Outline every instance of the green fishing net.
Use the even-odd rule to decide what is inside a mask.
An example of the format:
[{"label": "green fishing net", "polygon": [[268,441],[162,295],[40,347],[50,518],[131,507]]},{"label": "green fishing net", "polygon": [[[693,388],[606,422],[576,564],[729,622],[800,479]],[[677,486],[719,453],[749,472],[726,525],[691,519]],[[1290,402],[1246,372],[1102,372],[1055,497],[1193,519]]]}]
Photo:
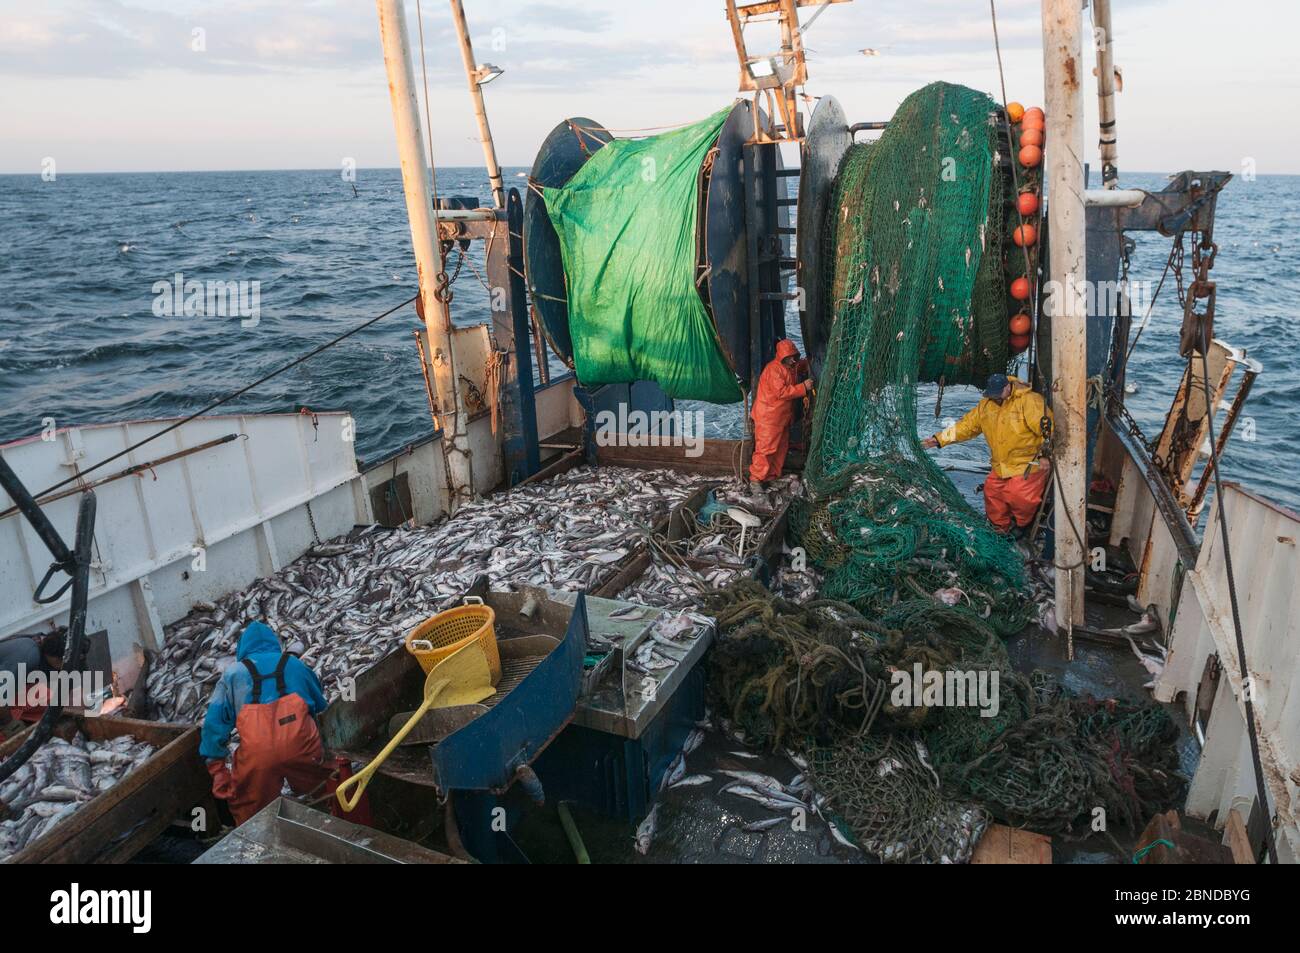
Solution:
[{"label": "green fishing net", "polygon": [[810,499],[795,515],[809,557],[828,575],[823,594],[880,613],[904,599],[920,600],[913,610],[923,614],[937,603],[929,595],[939,589],[960,589],[958,611],[986,617],[1002,637],[1020,630],[1028,619],[1023,564],[1013,545],[972,508],[921,447],[916,434],[917,383],[982,384],[990,373],[1007,369],[1008,355],[1002,240],[1007,231],[1006,183],[997,160],[999,141],[997,106],[985,93],[937,82],[907,97],[878,141],[851,147],[840,168],[825,227],[825,260],[835,262],[825,298],[833,316],[805,476]]},{"label": "green fishing net", "polygon": [[[802,752],[831,821],[884,861],[967,861],[990,817],[1046,833],[1086,834],[1097,807],[1131,828],[1172,802],[1181,784],[1170,739],[1173,724],[1158,706],[1072,697],[1047,676],[1015,672],[1003,641],[1022,630],[1032,615],[1023,557],[962,496],[920,445],[916,432],[917,383],[978,384],[1008,365],[1005,237],[1009,232],[1009,172],[1002,158],[998,107],[982,92],[935,83],[908,97],[877,142],[850,148],[839,171],[825,227],[826,260],[835,262],[825,300],[833,318],[805,474],[808,496],[792,505],[792,529],[825,579],[817,600],[798,605],[766,592],[755,582],[738,583],[710,597],[706,606],[719,622],[710,668],[710,699],[752,743]],[[930,674],[997,676],[997,710],[892,700],[896,674],[918,668]]]}]

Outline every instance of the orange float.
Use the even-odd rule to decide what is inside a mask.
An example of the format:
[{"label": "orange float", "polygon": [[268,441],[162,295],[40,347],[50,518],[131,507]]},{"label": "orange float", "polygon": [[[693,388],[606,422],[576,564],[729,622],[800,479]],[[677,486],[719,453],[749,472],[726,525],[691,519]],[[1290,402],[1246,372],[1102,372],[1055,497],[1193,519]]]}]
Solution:
[{"label": "orange float", "polygon": [[1027,333],[1023,335],[1011,335],[1008,342],[1012,351],[1017,353],[1026,349],[1030,342],[1030,337]]},{"label": "orange float", "polygon": [[1023,130],[1019,141],[1021,146],[1035,146],[1042,147],[1045,136],[1043,129],[1031,127]]},{"label": "orange float", "polygon": [[1026,335],[1030,332],[1032,325],[1031,318],[1027,313],[1021,312],[1011,318],[1009,324],[1009,329],[1012,336],[1021,335]]},{"label": "orange float", "polygon": [[1029,281],[1024,276],[1014,279],[1011,283],[1009,291],[1012,298],[1016,300],[1025,300],[1029,299],[1030,289]]},{"label": "orange float", "polygon": [[1032,191],[1023,191],[1018,195],[1017,202],[1017,209],[1020,215],[1026,217],[1034,215],[1038,210],[1039,205],[1038,196]]},{"label": "orange float", "polygon": [[1017,123],[1021,121],[1025,113],[1025,108],[1021,103],[1014,101],[1007,104],[1006,111],[1008,119],[1013,123]]},{"label": "orange float", "polygon": [[1040,164],[1042,157],[1042,151],[1040,147],[1029,145],[1021,148],[1019,152],[1019,160],[1022,166],[1029,168],[1033,168]]},{"label": "orange float", "polygon": [[1031,107],[1026,109],[1022,118],[1022,124],[1025,129],[1031,128],[1045,129],[1045,115],[1042,109],[1038,107]]},{"label": "orange float", "polygon": [[1036,241],[1036,231],[1033,225],[1027,224],[1022,224],[1014,229],[1012,237],[1015,244],[1021,247],[1025,247],[1034,245]]}]

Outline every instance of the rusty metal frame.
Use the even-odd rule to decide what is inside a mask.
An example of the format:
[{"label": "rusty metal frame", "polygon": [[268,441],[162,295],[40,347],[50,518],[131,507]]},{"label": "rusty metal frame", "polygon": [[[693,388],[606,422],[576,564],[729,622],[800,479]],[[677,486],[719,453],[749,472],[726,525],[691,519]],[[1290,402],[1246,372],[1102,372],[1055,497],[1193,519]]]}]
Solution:
[{"label": "rusty metal frame", "polygon": [[[727,12],[740,65],[739,91],[754,93],[755,142],[799,141],[802,137],[802,121],[797,102],[798,89],[807,82],[807,68],[797,8],[848,2],[853,0],[769,0],[740,4],[735,0],[727,0]],[[749,54],[744,37],[744,28],[751,21],[776,14],[781,34],[781,50],[759,55]],[[772,61],[775,71],[770,75],[758,76],[753,69],[754,63]],[[768,128],[761,127],[759,120],[761,99],[765,94],[767,99]],[[775,122],[778,114],[782,123]]]},{"label": "rusty metal frame", "polygon": [[1201,361],[1199,350],[1189,360],[1160,434],[1156,439],[1153,456],[1158,466],[1164,473],[1174,493],[1180,497],[1199,457],[1200,449],[1207,437],[1210,416],[1219,405],[1242,354],[1239,350],[1221,341],[1212,341],[1209,356],[1213,393],[1204,393],[1204,385],[1198,372]]},{"label": "rusty metal frame", "polygon": [[[1216,458],[1221,458],[1255,380],[1263,368],[1259,363],[1242,355],[1239,361],[1243,368],[1242,379],[1216,435],[1214,454]],[[1213,474],[1212,468],[1207,465],[1203,470],[1194,492],[1187,505],[1187,512],[1190,521],[1195,524],[1200,515]]]},{"label": "rusty metal frame", "polygon": [[[1187,490],[1209,433],[1209,423],[1222,407],[1238,366],[1242,368],[1242,375],[1215,438],[1215,454],[1222,454],[1241,414],[1242,408],[1262,367],[1240,349],[1216,339],[1211,346],[1211,365],[1222,362],[1222,366],[1212,370],[1212,394],[1204,394],[1204,385],[1194,370],[1201,359],[1199,352],[1194,352],[1153,449],[1153,459],[1190,522],[1195,525],[1203,507],[1212,470],[1205,468],[1190,495]],[[1188,432],[1180,433],[1179,427],[1187,428]]]}]

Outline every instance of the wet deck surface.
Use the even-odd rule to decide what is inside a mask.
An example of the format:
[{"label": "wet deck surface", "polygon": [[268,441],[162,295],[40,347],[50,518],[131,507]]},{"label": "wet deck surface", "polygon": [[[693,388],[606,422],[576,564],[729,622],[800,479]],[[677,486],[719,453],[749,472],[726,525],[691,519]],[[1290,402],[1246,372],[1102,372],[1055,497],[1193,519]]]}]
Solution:
[{"label": "wet deck surface", "polygon": [[[714,728],[707,731],[704,743],[687,758],[687,774],[709,774],[712,780],[706,785],[672,788],[660,794],[657,834],[644,857],[634,849],[635,827],[574,808],[574,815],[593,863],[878,863],[874,858],[835,842],[824,819],[810,811],[802,831],[787,822],[762,831],[745,831],[746,824],[779,816],[751,801],[720,790],[733,780],[720,772],[730,769],[768,774],[786,785],[800,770],[785,756],[751,749]],[[1077,640],[1074,662],[1067,661],[1064,640],[1033,626],[1007,643],[1016,670],[1027,672],[1036,669],[1050,673],[1074,693],[1141,701],[1151,698],[1143,684],[1150,677],[1129,651]],[[529,814],[516,829],[518,845],[533,862],[572,862],[573,856],[553,806]],[[1129,863],[1138,832],[1116,831],[1079,840],[1053,839],[1053,863]],[[1137,617],[1126,610],[1091,606],[1088,622],[1100,628],[1132,623]],[[1198,753],[1196,742],[1183,729],[1178,743],[1184,772],[1190,776]],[[1171,712],[1182,726],[1181,712]]]}]

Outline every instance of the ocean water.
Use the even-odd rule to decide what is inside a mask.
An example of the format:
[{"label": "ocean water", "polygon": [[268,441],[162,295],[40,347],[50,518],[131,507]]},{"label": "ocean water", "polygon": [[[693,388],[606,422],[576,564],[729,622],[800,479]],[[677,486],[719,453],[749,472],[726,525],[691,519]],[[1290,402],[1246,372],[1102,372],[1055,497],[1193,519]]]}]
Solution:
[{"label": "ocean water", "polygon": [[[415,294],[416,278],[399,171],[361,169],[354,188],[335,171],[64,175],[49,183],[36,176],[0,176],[0,214],[7,252],[0,260],[0,442],[37,433],[49,417],[58,425],[184,415]],[[1224,474],[1293,507],[1300,507],[1300,425],[1300,329],[1289,308],[1300,296],[1300,177],[1262,176],[1253,182],[1233,181],[1220,198],[1217,228],[1218,336],[1244,349],[1265,365],[1224,461]],[[357,456],[371,462],[427,435],[432,429],[412,333],[419,323],[409,307],[227,405],[222,411],[271,412],[347,409],[358,419]],[[1175,349],[1181,316],[1169,281],[1131,363],[1130,380],[1139,386],[1128,402],[1149,435],[1157,432],[1182,371]],[[260,282],[260,318],[157,316],[155,284],[179,273],[187,279]],[[454,314],[459,322],[486,321],[489,300],[468,263],[455,286]],[[1139,235],[1132,277],[1158,282],[1169,248],[1167,239]],[[486,178],[477,168],[439,170],[440,193],[488,196]],[[708,408],[707,430],[712,436],[739,432],[739,413],[734,408]],[[944,397],[943,416],[957,415],[976,402],[973,388],[953,388]],[[1160,189],[1164,176],[1133,173],[1122,178],[1125,186]],[[945,452],[949,460],[981,461],[985,451],[974,443]],[[506,169],[507,186],[524,187],[517,169]],[[477,250],[469,261],[482,272]]]}]

